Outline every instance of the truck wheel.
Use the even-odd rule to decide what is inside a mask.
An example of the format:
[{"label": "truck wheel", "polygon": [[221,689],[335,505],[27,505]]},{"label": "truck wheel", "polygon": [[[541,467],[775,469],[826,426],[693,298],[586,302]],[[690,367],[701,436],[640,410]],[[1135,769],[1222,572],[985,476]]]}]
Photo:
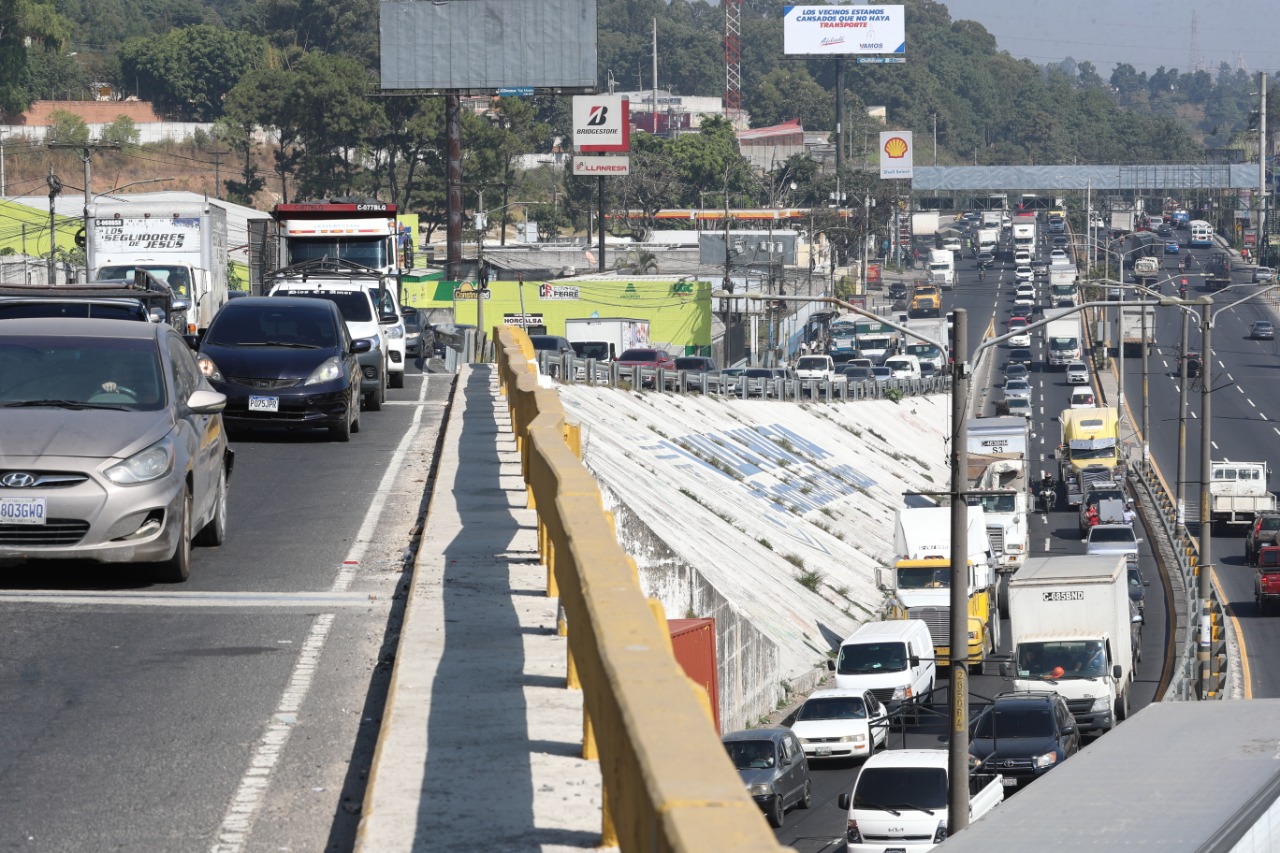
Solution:
[{"label": "truck wheel", "polygon": [[1126,688],[1116,700],[1115,715],[1117,723],[1128,719],[1129,713],[1129,694]]}]

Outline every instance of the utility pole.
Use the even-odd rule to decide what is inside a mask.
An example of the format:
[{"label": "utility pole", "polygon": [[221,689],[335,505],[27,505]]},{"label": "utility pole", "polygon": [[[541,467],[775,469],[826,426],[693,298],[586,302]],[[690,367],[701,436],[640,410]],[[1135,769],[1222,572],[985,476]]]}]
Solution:
[{"label": "utility pole", "polygon": [[103,150],[119,150],[121,146],[117,143],[66,143],[52,142],[47,145],[52,150],[64,149],[80,150],[83,164],[83,188],[84,194],[83,217],[83,226],[86,238],[89,226],[89,208],[92,200],[91,179],[91,157],[93,152]]},{"label": "utility pole", "polygon": [[9,132],[0,130],[0,197],[7,196],[7,183],[5,175],[4,140],[4,136]]},{"label": "utility pole", "polygon": [[837,178],[837,191],[839,187],[839,178],[843,161],[844,136],[843,131],[844,107],[844,56],[838,53],[835,57],[836,69],[836,116],[835,139],[835,166]]},{"label": "utility pole", "polygon": [[53,171],[51,166],[46,180],[49,188],[49,254],[47,262],[47,273],[48,279],[47,284],[51,286],[56,283],[55,278],[56,221],[55,210],[55,198],[60,194],[63,185]]},{"label": "utility pole", "polygon": [[209,153],[214,158],[215,180],[214,193],[216,198],[222,200],[222,184],[220,178],[220,167],[222,157],[230,152],[220,150],[214,150]]},{"label": "utility pole", "polygon": [[1188,366],[1188,346],[1190,315],[1183,310],[1180,345],[1179,392],[1178,449],[1176,487],[1176,534],[1178,538],[1186,537],[1185,516],[1186,456],[1187,431],[1186,426]]},{"label": "utility pole", "polygon": [[1264,223],[1266,208],[1265,200],[1267,195],[1266,173],[1267,111],[1267,71],[1260,72],[1261,82],[1260,89],[1261,99],[1259,127],[1260,131],[1259,146],[1259,187],[1257,204],[1258,212],[1256,222],[1255,263],[1263,263],[1264,238]]},{"label": "utility pole", "polygon": [[1211,299],[1202,304],[1201,410],[1200,473],[1200,527],[1197,595],[1201,603],[1198,657],[1200,672],[1200,698],[1205,700],[1210,679],[1211,625],[1210,602],[1211,589],[1210,578],[1213,569],[1212,542],[1212,500],[1210,491],[1212,478],[1211,462],[1212,350],[1212,328]]},{"label": "utility pole", "polygon": [[968,508],[966,498],[968,464],[966,406],[968,400],[967,311],[958,307],[954,312],[951,346],[955,358],[952,369],[950,516],[950,681],[949,688],[950,726],[948,750],[948,799],[949,833],[953,834],[968,827],[969,803],[969,749],[967,692],[968,660],[968,621],[962,616],[968,612]]}]

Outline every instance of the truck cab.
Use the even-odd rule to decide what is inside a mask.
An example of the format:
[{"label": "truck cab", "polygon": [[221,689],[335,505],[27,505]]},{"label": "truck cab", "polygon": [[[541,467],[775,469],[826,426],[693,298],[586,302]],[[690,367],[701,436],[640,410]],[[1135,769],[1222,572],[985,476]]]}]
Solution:
[{"label": "truck cab", "polygon": [[1057,452],[1061,480],[1064,485],[1069,506],[1078,506],[1089,483],[1116,479],[1120,458],[1119,424],[1117,411],[1112,407],[1065,409],[1059,416],[1061,439]]},{"label": "truck cab", "polygon": [[1212,461],[1210,488],[1212,521],[1215,526],[1224,527],[1251,524],[1260,513],[1276,510],[1276,499],[1269,489],[1269,468],[1266,462],[1244,462]]},{"label": "truck cab", "polygon": [[[848,853],[881,853],[894,850],[926,851],[945,841],[949,830],[948,795],[948,751],[940,749],[903,749],[881,752],[866,760],[850,793],[842,793],[838,799],[838,806],[847,812],[846,840]],[[974,821],[991,811],[1004,800],[1004,784],[1000,773],[970,772],[969,821]]]}]

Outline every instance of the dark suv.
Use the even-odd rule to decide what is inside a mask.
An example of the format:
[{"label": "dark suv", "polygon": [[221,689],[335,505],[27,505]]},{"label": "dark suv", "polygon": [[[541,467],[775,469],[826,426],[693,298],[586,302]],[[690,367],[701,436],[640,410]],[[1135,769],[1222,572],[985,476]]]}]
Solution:
[{"label": "dark suv", "polygon": [[1276,537],[1280,530],[1280,512],[1263,512],[1258,515],[1247,531],[1245,541],[1245,552],[1246,562],[1251,566],[1256,564],[1259,548],[1267,545],[1276,544]]},{"label": "dark suv", "polygon": [[1062,696],[1053,691],[1023,691],[997,694],[973,725],[970,749],[971,763],[987,771],[1003,774],[1005,787],[1023,787],[1079,751],[1080,737],[1077,725]]}]

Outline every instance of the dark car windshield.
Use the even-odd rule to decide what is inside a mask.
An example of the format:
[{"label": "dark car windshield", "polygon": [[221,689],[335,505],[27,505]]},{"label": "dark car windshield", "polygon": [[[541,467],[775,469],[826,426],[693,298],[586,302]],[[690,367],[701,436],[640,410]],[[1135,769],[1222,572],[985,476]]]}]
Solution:
[{"label": "dark car windshield", "polygon": [[338,334],[331,315],[326,311],[300,309],[294,306],[284,309],[273,309],[261,306],[242,307],[238,301],[226,305],[215,318],[204,340],[206,344],[231,347],[251,345],[264,346],[303,346],[331,348],[338,343]]},{"label": "dark car windshield", "polygon": [[908,804],[912,807],[927,809],[945,809],[947,805],[947,788],[946,771],[940,768],[920,767],[873,767],[864,769],[858,777],[853,802],[853,809],[874,809],[899,808]]},{"label": "dark car windshield", "polygon": [[283,296],[327,299],[338,306],[345,322],[370,322],[374,321],[372,304],[366,292],[362,291],[279,290],[274,293],[275,296]]},{"label": "dark car windshield", "polygon": [[863,698],[855,696],[843,697],[829,696],[812,698],[804,702],[796,716],[797,721],[833,720],[846,719],[866,719],[868,715]]},{"label": "dark car windshield", "polygon": [[1011,709],[1001,709],[997,707],[990,710],[979,718],[974,734],[975,738],[989,739],[1020,738],[1049,738],[1055,734],[1053,716],[1047,709],[1035,708]]},{"label": "dark car windshield", "polygon": [[609,348],[607,343],[601,342],[572,342],[571,346],[575,353],[578,357],[587,359],[606,360],[609,358]]},{"label": "dark car windshield", "polygon": [[70,409],[99,407],[151,411],[162,409],[166,404],[166,390],[156,344],[153,339],[29,336],[0,337],[0,406],[58,406]]},{"label": "dark car windshield", "polygon": [[762,739],[760,740],[749,740],[731,741],[724,744],[726,751],[737,769],[766,769],[776,766],[776,753],[774,743],[770,740]]},{"label": "dark car windshield", "polygon": [[660,357],[658,350],[648,349],[627,349],[619,357],[618,361],[658,361]]},{"label": "dark car windshield", "polygon": [[383,268],[391,265],[388,256],[386,236],[363,238],[346,237],[327,239],[290,239],[287,244],[289,265],[327,257],[347,260],[371,268]]},{"label": "dark car windshield", "polygon": [[846,675],[904,671],[907,667],[908,662],[905,644],[901,642],[867,643],[858,642],[844,645],[840,648],[837,673]]}]

